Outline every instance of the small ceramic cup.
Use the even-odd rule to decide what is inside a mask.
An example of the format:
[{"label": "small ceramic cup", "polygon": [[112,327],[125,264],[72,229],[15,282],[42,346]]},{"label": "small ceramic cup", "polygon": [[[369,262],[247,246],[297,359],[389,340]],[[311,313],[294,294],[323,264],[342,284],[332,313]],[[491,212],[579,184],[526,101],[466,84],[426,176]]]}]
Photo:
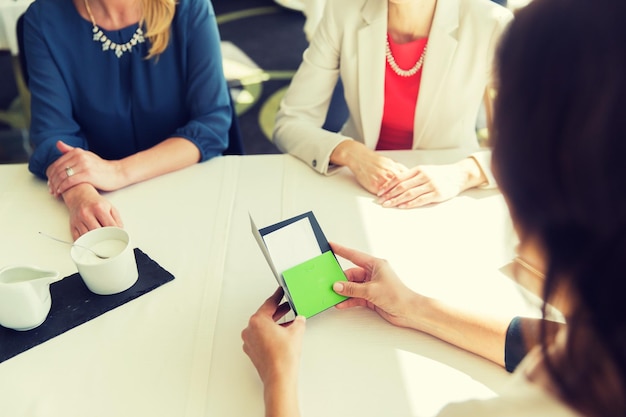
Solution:
[{"label": "small ceramic cup", "polygon": [[[103,295],[109,295],[122,292],[134,285],[138,278],[138,271],[136,261],[128,232],[118,227],[104,227],[89,231],[74,242],[79,246],[73,246],[71,250],[71,256],[77,267],[79,273],[89,290],[96,294]],[[103,256],[108,259],[102,259],[80,246],[86,247]]]}]

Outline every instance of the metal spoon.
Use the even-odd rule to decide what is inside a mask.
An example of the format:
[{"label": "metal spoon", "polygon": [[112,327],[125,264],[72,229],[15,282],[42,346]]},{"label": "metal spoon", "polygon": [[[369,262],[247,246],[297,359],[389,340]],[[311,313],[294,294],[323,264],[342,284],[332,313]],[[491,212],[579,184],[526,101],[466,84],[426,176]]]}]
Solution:
[{"label": "metal spoon", "polygon": [[90,248],[71,242],[60,239],[47,234],[43,232],[39,231],[38,233],[46,237],[56,241],[59,242],[71,245],[72,246],[76,246],[89,251],[92,253],[97,257],[101,259],[107,259],[110,257],[108,256],[100,255]]}]

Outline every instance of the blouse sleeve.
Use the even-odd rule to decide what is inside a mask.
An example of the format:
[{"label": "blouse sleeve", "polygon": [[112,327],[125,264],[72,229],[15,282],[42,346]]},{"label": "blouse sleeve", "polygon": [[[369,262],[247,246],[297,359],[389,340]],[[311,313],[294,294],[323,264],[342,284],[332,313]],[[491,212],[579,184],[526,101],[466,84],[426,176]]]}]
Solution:
[{"label": "blouse sleeve", "polygon": [[37,4],[33,3],[25,15],[24,28],[24,46],[29,77],[29,87],[31,94],[31,119],[30,136],[34,149],[29,162],[29,170],[38,177],[46,178],[46,168],[62,154],[56,148],[56,141],[61,140],[70,145],[76,147],[87,148],[87,143],[85,138],[82,134],[79,126],[72,116],[72,105],[66,84],[58,68],[53,59],[47,42],[41,29],[42,25],[42,17]]},{"label": "blouse sleeve", "polygon": [[565,324],[563,323],[550,320],[524,317],[514,317],[510,323],[507,332],[505,340],[505,350],[504,355],[505,363],[505,367],[509,372],[513,372],[531,349],[541,343],[541,327],[545,325],[545,337],[549,342],[554,336]]},{"label": "blouse sleeve", "polygon": [[186,52],[188,73],[188,81],[186,89],[186,98],[191,116],[189,121],[174,132],[171,137],[183,137],[194,143],[200,149],[202,162],[223,153],[228,144],[228,132],[231,122],[231,114],[229,93],[223,71],[222,58],[220,46],[220,37],[212,4],[206,0],[191,0],[187,15],[188,25],[183,24],[187,39],[187,48]]},{"label": "blouse sleeve", "polygon": [[506,371],[513,372],[517,366],[525,356],[528,351],[527,347],[525,345],[522,330],[522,317],[514,317],[511,321],[507,330],[505,342],[505,350],[504,354]]}]

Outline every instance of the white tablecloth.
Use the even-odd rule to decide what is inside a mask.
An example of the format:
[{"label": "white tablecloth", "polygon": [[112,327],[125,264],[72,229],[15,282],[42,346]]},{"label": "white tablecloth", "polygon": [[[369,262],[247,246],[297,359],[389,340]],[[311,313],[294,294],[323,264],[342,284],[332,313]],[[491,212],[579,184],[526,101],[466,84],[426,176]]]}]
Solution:
[{"label": "white tablecloth", "polygon": [[17,55],[19,51],[17,42],[16,25],[19,16],[23,14],[34,0],[0,0],[0,49],[9,49],[13,55]]},{"label": "white tablecloth", "polygon": [[[108,198],[117,206],[136,245],[177,278],[147,294],[0,364],[0,402],[3,416],[262,416],[262,389],[254,368],[241,350],[240,333],[251,315],[277,285],[250,231],[248,212],[260,227],[312,209],[329,239],[388,259],[410,287],[450,301],[497,314],[533,313],[511,280],[497,270],[510,260],[513,238],[503,199],[495,190],[474,190],[441,205],[412,210],[383,209],[344,171],[328,178],[320,175],[286,154],[219,158],[109,194]],[[392,327],[364,308],[345,311],[330,309],[308,320],[304,343],[300,390],[304,415],[345,416],[432,415],[449,401],[494,396],[510,376],[496,365],[420,333]],[[69,240],[67,209],[48,195],[45,183],[31,176],[24,165],[0,165],[0,265],[25,263],[58,270],[64,276],[76,272],[67,247],[37,235],[40,230]],[[418,162],[443,162],[459,157],[448,152],[391,153],[411,166]]]},{"label": "white tablecloth", "polygon": [[[413,288],[433,296],[491,314],[533,314],[526,300],[511,281],[497,270],[509,260],[514,239],[503,199],[496,190],[475,190],[441,205],[408,211],[383,208],[373,202],[373,197],[357,185],[346,170],[330,177],[319,176],[295,158],[268,157],[249,160],[241,166],[232,222],[213,348],[206,416],[262,416],[262,388],[254,369],[241,349],[240,333],[249,317],[277,285],[251,234],[246,214],[251,211],[257,226],[261,227],[312,209],[328,239],[388,259],[403,279]],[[364,309],[345,311],[330,309],[308,320],[301,371],[300,398],[305,416],[432,416],[451,401],[494,396],[510,376],[496,365],[423,334],[391,326],[372,312]],[[441,163],[456,160],[457,156],[449,152],[390,153],[410,166],[418,162]],[[274,183],[260,186],[260,173],[269,178],[282,178],[281,188]]]},{"label": "white tablecloth", "polygon": [[[237,158],[222,158],[133,186],[108,195],[113,204],[118,207],[135,245],[175,276],[174,280],[139,298],[9,360],[0,364],[0,400],[2,416],[202,416],[207,387],[207,373],[210,365],[213,328],[220,295],[221,273],[234,193]],[[29,174],[25,165],[0,165],[0,265],[27,263],[58,270],[64,277],[76,272],[67,246],[38,236],[40,230],[61,238],[70,239],[67,211],[62,202],[56,202],[48,195],[46,184]]]}]

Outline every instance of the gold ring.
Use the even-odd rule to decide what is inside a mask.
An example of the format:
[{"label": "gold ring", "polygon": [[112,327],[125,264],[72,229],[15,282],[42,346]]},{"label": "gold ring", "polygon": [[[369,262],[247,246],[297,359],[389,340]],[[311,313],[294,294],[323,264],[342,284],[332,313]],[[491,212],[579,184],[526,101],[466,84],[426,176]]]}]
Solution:
[{"label": "gold ring", "polygon": [[74,175],[74,171],[73,171],[72,167],[66,167],[65,170],[67,177],[72,177],[70,176]]}]

